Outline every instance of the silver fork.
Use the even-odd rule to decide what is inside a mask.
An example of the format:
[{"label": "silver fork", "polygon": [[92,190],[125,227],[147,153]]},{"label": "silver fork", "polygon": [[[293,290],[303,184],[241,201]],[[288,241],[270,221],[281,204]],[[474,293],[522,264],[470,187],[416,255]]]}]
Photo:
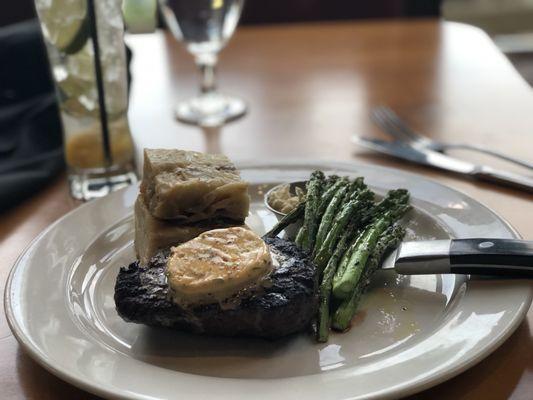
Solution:
[{"label": "silver fork", "polygon": [[439,142],[424,136],[416,132],[407,125],[393,110],[386,106],[381,106],[374,109],[371,114],[372,120],[387,133],[393,137],[415,147],[421,147],[444,153],[448,150],[453,149],[463,149],[475,151],[493,156],[521,166],[533,170],[533,164],[529,162],[515,158],[509,156],[496,151],[484,148],[480,146],[463,143],[459,143],[451,144]]}]

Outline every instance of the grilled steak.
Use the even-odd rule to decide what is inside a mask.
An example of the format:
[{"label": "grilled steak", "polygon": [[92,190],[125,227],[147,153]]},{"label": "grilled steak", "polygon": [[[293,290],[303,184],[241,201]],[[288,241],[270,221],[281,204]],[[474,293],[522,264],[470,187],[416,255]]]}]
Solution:
[{"label": "grilled steak", "polygon": [[119,315],[127,321],[165,327],[202,334],[230,336],[253,336],[273,339],[304,330],[308,328],[316,312],[317,304],[317,273],[315,265],[308,258],[294,243],[278,238],[265,238],[273,257],[279,264],[270,275],[269,284],[259,291],[244,299],[232,307],[222,307],[217,303],[184,309],[169,299],[168,288],[164,274],[167,254],[160,253],[153,257],[147,266],[143,266],[136,262],[122,268],[118,275],[115,287],[115,303]]}]

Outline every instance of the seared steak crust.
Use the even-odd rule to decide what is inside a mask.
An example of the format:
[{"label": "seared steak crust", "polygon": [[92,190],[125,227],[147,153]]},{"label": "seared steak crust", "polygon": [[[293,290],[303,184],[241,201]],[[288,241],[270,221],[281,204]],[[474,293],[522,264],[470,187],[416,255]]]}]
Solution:
[{"label": "seared steak crust", "polygon": [[279,264],[271,274],[268,285],[262,290],[240,301],[237,305],[230,308],[221,307],[218,303],[200,306],[187,310],[182,308],[170,300],[164,273],[167,254],[160,253],[153,257],[148,266],[141,266],[137,261],[120,269],[115,286],[115,303],[119,315],[127,321],[165,327],[202,334],[230,336],[254,336],[274,339],[309,328],[317,307],[317,272],[315,266],[304,252],[291,242],[278,238],[264,238],[274,257]]}]

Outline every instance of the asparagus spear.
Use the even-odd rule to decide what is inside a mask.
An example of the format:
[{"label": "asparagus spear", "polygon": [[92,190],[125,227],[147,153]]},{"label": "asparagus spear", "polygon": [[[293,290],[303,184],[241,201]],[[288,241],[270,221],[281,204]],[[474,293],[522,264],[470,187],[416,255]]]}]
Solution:
[{"label": "asparagus spear", "polygon": [[344,254],[340,262],[334,277],[333,281],[333,285],[338,285],[339,281],[343,275],[348,265],[352,255],[356,248],[360,245],[362,238],[364,235],[364,231],[362,231],[357,234],[352,242]]},{"label": "asparagus spear", "polygon": [[307,227],[304,221],[304,223],[297,233],[295,240],[295,243],[299,246],[297,247],[303,248],[303,245],[304,241],[307,241],[307,235],[308,237],[307,231]]},{"label": "asparagus spear", "polygon": [[346,181],[341,181],[335,191],[335,192],[326,207],[321,220],[316,237],[315,246],[315,254],[317,249],[324,241],[339,208],[343,199],[350,188]]},{"label": "asparagus spear", "polygon": [[390,217],[386,216],[378,221],[375,225],[365,231],[357,247],[350,256],[350,258],[344,271],[341,276],[337,280],[333,287],[333,292],[334,296],[340,299],[346,299],[358,282],[367,260],[374,247],[378,237],[389,225]]},{"label": "asparagus spear", "polygon": [[336,216],[326,236],[326,239],[321,243],[317,243],[320,247],[314,258],[315,262],[319,268],[323,268],[327,263],[334,251],[336,245],[346,227],[351,220],[355,229],[360,225],[360,217],[362,211],[370,207],[374,194],[369,189],[365,188],[359,192],[356,196],[343,205],[340,211]]},{"label": "asparagus spear", "polygon": [[[319,218],[323,218],[327,209],[327,208],[334,197],[341,188],[347,185],[348,181],[346,178],[341,178],[337,177],[337,179],[330,184],[329,187],[326,184],[326,189],[320,200],[318,208],[318,214]],[[318,237],[318,232],[317,235]]]},{"label": "asparagus spear", "polygon": [[351,321],[357,310],[360,298],[368,284],[370,277],[376,270],[387,253],[398,246],[402,239],[405,233],[405,228],[398,224],[395,224],[386,231],[380,238],[369,260],[360,284],[355,287],[349,298],[343,301],[334,313],[332,321],[332,326],[337,330],[343,331],[348,328]]},{"label": "asparagus spear", "polygon": [[351,234],[350,230],[346,230],[342,236],[336,249],[329,261],[323,273],[322,281],[319,288],[318,324],[317,339],[320,342],[324,342],[328,341],[330,320],[330,299],[333,277],[337,268],[338,263],[350,244]]},{"label": "asparagus spear", "polygon": [[305,200],[297,205],[294,209],[284,216],[282,218],[273,228],[264,235],[266,237],[273,237],[277,236],[280,232],[288,226],[294,223],[303,218],[305,209],[305,204],[306,204]]},{"label": "asparagus spear", "polygon": [[304,224],[298,233],[295,243],[305,250],[311,250],[314,246],[316,235],[318,228],[318,215],[317,215],[320,198],[325,181],[325,177],[323,171],[314,171],[311,175],[311,177],[307,185],[306,204],[304,215]]},{"label": "asparagus spear", "polygon": [[403,215],[410,207],[404,204],[397,204],[394,208],[390,210],[381,217],[380,217],[365,231],[360,244],[354,251],[350,258],[348,265],[341,278],[337,280],[337,283],[333,285],[333,293],[335,297],[342,299],[348,298],[357,284],[365,267],[366,262],[376,246],[378,239],[386,230],[389,226]]}]

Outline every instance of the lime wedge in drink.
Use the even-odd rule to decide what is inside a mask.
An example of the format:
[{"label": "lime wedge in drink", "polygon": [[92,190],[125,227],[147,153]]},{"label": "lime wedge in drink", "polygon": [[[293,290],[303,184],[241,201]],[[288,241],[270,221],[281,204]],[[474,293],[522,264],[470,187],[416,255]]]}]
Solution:
[{"label": "lime wedge in drink", "polygon": [[67,54],[73,54],[79,51],[85,44],[89,36],[89,28],[87,12],[87,0],[50,0],[46,1],[40,0],[36,0],[36,6],[43,29],[43,32],[46,40],[60,51]]},{"label": "lime wedge in drink", "polygon": [[122,5],[124,20],[129,33],[150,33],[154,32],[156,28],[157,16],[156,12],[157,10],[157,0],[124,0]]}]

